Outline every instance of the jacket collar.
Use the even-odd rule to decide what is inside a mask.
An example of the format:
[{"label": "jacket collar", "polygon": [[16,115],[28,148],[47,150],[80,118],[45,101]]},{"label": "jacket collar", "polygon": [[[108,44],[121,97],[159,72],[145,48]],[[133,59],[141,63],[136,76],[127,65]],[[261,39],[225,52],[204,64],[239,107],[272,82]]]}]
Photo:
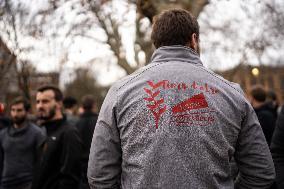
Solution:
[{"label": "jacket collar", "polygon": [[41,125],[44,126],[46,129],[46,131],[48,135],[60,128],[66,120],[66,116],[64,115],[63,114],[63,118],[55,120],[45,122]]},{"label": "jacket collar", "polygon": [[26,120],[23,124],[24,125],[20,128],[16,128],[12,125],[11,124],[8,128],[8,132],[10,136],[20,135],[24,133],[28,130],[29,124]]},{"label": "jacket collar", "polygon": [[151,62],[160,62],[175,61],[179,61],[191,63],[196,64],[201,64],[202,66],[202,63],[199,56],[197,52],[196,52],[192,49],[188,47],[179,45],[174,45],[176,46],[163,46],[155,50],[154,54],[152,55]]}]

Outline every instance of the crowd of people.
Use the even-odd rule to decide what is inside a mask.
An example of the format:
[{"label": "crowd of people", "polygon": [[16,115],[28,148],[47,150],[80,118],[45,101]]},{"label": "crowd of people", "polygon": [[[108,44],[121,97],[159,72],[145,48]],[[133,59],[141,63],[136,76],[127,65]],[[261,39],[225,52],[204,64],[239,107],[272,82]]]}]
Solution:
[{"label": "crowd of people", "polygon": [[215,188],[226,189],[266,189],[284,188],[284,108],[278,105],[274,91],[266,91],[262,85],[253,86],[245,96],[240,86],[226,80],[204,67],[200,59],[199,36],[199,26],[197,20],[187,11],[180,9],[172,9],[159,14],[154,20],[151,38],[156,48],[149,65],[115,83],[110,89],[98,114],[94,97],[90,95],[83,96],[79,109],[77,100],[68,96],[64,98],[59,88],[52,86],[43,86],[38,89],[36,95],[36,119],[29,119],[30,104],[23,97],[17,97],[9,106],[10,119],[2,117],[0,123],[0,189],[71,189],[120,188],[124,189],[135,188],[153,188],[174,189],[178,188],[207,189]]},{"label": "crowd of people", "polygon": [[63,189],[88,189],[89,187],[86,174],[90,147],[93,133],[97,121],[96,104],[95,98],[91,95],[84,96],[81,101],[81,112],[78,117],[76,113],[78,103],[75,98],[69,97],[63,98],[62,92],[56,86],[43,86],[37,90],[36,99],[36,119],[29,114],[30,110],[30,105],[28,101],[22,97],[16,97],[9,106],[10,118],[0,118],[3,120],[0,135],[0,189],[54,189],[58,188]]}]

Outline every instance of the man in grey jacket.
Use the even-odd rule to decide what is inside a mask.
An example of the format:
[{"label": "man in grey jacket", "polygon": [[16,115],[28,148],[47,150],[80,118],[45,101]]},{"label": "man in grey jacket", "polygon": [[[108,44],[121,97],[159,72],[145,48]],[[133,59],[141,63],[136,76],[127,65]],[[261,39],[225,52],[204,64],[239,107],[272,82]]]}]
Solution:
[{"label": "man in grey jacket", "polygon": [[[91,188],[121,188],[125,189],[152,188],[175,189],[179,188],[192,189],[209,189],[214,188],[231,189],[235,188],[246,189],[259,189],[269,188],[275,177],[275,172],[270,152],[254,110],[244,96],[239,86],[226,80],[207,69],[203,66],[199,56],[199,26],[196,19],[192,17],[190,13],[184,10],[177,9],[164,12],[155,19],[151,36],[157,50],[153,54],[151,63],[114,84],[109,91],[101,109],[94,134],[90,153],[88,169],[88,177]],[[230,172],[230,165],[232,158],[235,158],[239,171],[238,178],[234,181]]]}]

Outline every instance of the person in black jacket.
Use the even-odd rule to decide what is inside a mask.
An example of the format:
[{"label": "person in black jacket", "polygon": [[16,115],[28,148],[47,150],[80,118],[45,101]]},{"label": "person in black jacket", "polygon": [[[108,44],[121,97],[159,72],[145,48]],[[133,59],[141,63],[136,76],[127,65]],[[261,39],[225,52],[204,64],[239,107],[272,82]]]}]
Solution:
[{"label": "person in black jacket", "polygon": [[257,85],[253,86],[250,93],[251,99],[251,103],[256,113],[261,126],[267,142],[268,144],[269,145],[270,145],[272,136],[274,131],[276,120],[276,118],[270,108],[266,102],[266,92],[262,86],[260,85]]},{"label": "person in black jacket", "polygon": [[276,179],[277,187],[280,189],[284,188],[284,110],[283,105],[280,113],[278,116],[274,133],[272,138],[271,145],[271,151],[275,166],[276,174]]},{"label": "person in black jacket", "polygon": [[37,90],[36,101],[37,116],[42,121],[42,126],[46,129],[47,139],[43,147],[41,161],[37,168],[35,177],[34,177],[32,189],[78,189],[80,178],[80,169],[82,149],[82,143],[78,132],[75,126],[70,126],[62,112],[62,102],[63,96],[61,92],[57,87],[51,86],[44,86]]},{"label": "person in black jacket", "polygon": [[82,179],[80,185],[80,189],[88,189],[90,188],[88,183],[87,176],[87,171],[89,156],[90,150],[93,134],[95,127],[97,121],[98,115],[96,112],[96,107],[95,98],[91,95],[87,95],[82,98],[82,104],[83,112],[80,116],[79,120],[76,125],[78,130],[79,131],[82,138],[83,144],[83,152],[82,173]]}]

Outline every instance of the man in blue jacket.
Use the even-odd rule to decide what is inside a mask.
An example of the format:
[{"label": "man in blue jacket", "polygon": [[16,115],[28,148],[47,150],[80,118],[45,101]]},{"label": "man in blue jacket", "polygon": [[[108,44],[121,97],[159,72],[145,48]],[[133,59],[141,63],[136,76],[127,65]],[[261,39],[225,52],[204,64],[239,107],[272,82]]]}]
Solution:
[{"label": "man in blue jacket", "polygon": [[[254,110],[244,96],[239,86],[226,80],[204,67],[199,56],[199,27],[196,19],[187,11],[178,9],[165,11],[154,19],[152,34],[153,43],[157,49],[154,53],[150,64],[114,84],[109,91],[101,108],[93,138],[89,159],[88,172],[89,183],[92,189],[99,188],[111,188],[136,189],[140,188],[187,189],[207,189],[211,188],[234,189],[259,189],[269,188],[275,178],[275,172],[271,155],[267,144]],[[235,183],[231,174],[230,162],[234,158],[239,170],[239,174]]]}]

